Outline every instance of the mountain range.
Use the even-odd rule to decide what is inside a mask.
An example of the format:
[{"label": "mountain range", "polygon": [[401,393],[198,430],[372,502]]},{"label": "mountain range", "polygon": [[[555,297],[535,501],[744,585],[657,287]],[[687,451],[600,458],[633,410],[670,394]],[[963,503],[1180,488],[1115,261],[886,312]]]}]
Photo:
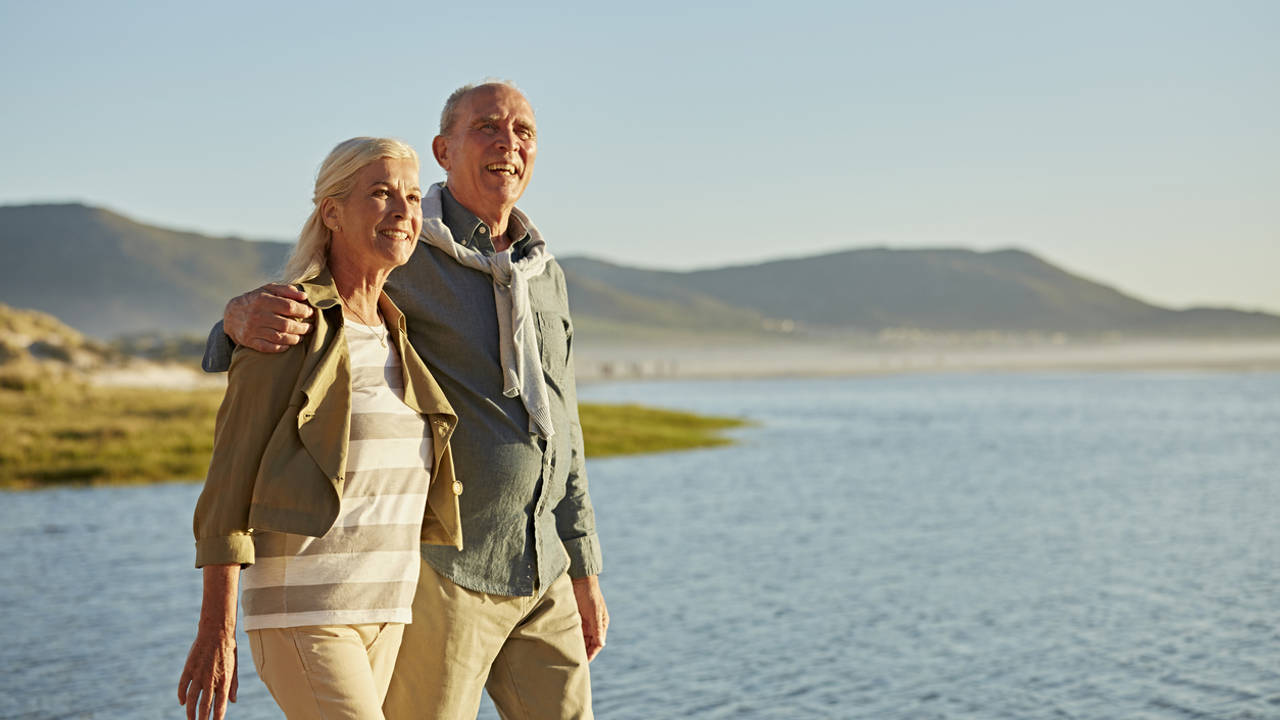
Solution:
[{"label": "mountain range", "polygon": [[[1222,308],[1169,309],[1141,301],[1117,289],[1071,273],[1023,250],[910,249],[864,248],[816,256],[685,272],[640,269],[583,257],[560,258],[568,282],[575,323],[585,340],[664,335],[825,336],[834,334],[915,331],[934,333],[1031,333],[1081,336],[1192,337],[1280,337],[1280,316]],[[145,225],[108,210],[77,204],[0,206],[0,302],[48,312],[92,336],[106,338],[131,333],[201,334],[218,318],[227,299],[272,277],[287,256],[289,244],[202,235]]]}]

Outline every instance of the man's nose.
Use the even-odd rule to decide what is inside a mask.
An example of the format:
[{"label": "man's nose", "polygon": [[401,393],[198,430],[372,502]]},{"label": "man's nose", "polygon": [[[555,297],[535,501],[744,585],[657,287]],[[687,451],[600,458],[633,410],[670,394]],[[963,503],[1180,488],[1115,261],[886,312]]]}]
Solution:
[{"label": "man's nose", "polygon": [[520,138],[515,129],[511,127],[501,129],[498,135],[498,144],[500,148],[505,150],[518,148],[520,144]]}]

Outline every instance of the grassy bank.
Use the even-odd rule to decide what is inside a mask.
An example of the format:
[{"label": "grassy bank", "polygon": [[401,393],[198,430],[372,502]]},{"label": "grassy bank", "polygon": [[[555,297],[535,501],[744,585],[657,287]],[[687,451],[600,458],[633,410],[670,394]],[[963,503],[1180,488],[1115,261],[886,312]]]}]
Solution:
[{"label": "grassy bank", "polygon": [[[126,484],[203,478],[211,449],[214,420],[222,390],[165,391],[122,388],[97,388],[76,383],[45,381],[0,386],[0,488],[12,489],[75,484]],[[594,457],[706,447],[730,442],[718,431],[740,425],[741,421],[633,406],[582,405],[581,414],[588,457]]]}]

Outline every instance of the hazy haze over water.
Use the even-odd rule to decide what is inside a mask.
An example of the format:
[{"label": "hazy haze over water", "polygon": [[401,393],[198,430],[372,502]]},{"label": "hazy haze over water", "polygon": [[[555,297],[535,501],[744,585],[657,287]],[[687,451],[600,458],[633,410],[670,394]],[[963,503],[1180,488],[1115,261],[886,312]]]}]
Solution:
[{"label": "hazy haze over water", "polygon": [[[602,578],[613,621],[607,649],[593,666],[597,716],[611,718],[1280,718],[1280,523],[1276,523],[1280,374],[1112,373],[1013,375],[926,375],[852,379],[608,384],[584,388],[586,399],[633,402],[747,416],[759,425],[737,432],[741,444],[723,449],[590,462],[589,469],[608,569]],[[5,494],[0,505],[0,533],[10,549],[1,576],[0,718],[176,718],[175,681],[195,629],[200,574],[191,569],[190,513],[198,486],[169,486]],[[245,645],[241,699],[231,718],[280,717],[251,668]]]}]

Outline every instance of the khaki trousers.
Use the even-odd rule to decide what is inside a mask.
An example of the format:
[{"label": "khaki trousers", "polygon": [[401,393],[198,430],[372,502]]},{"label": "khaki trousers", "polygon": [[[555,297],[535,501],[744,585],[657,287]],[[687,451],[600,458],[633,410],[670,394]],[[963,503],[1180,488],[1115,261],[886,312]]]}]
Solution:
[{"label": "khaki trousers", "polygon": [[538,597],[514,597],[486,594],[460,587],[423,562],[413,608],[413,622],[407,628],[383,709],[388,720],[475,720],[483,687],[487,689],[503,720],[592,720],[588,663],[575,596],[567,573],[556,580]]},{"label": "khaki trousers", "polygon": [[405,625],[399,623],[376,623],[372,624],[315,626],[247,631],[257,672],[289,720],[383,720],[381,705],[385,696]]}]

